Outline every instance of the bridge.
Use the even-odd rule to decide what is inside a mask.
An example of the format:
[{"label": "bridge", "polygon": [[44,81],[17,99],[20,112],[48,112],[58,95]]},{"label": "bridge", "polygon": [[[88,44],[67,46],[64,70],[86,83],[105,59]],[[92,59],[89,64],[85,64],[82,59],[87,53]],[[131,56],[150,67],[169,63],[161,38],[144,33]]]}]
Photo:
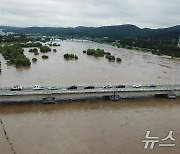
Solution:
[{"label": "bridge", "polygon": [[36,86],[36,88],[32,88],[35,86],[25,86],[24,85],[22,89],[17,89],[13,90],[12,87],[14,86],[6,86],[0,87],[0,103],[6,103],[11,102],[9,103],[20,102],[35,102],[52,103],[64,100],[75,100],[88,99],[107,98],[111,100],[116,100],[128,98],[137,98],[161,96],[171,98],[179,97],[180,95],[180,83],[147,83],[141,84],[137,83],[139,84],[106,84],[102,85],[98,84],[94,85],[87,86],[89,85],[77,85],[73,87],[73,86]]}]

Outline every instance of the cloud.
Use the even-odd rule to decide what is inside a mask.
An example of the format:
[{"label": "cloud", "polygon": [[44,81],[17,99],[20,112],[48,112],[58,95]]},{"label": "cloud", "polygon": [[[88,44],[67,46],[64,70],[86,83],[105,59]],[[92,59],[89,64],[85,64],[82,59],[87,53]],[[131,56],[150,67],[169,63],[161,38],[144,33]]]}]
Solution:
[{"label": "cloud", "polygon": [[126,23],[134,24],[141,27],[150,27],[154,28],[165,27],[179,24],[180,12],[179,6],[180,2],[179,0],[153,0],[149,1],[145,0],[85,0],[44,0],[40,1],[36,0],[10,0],[6,1],[4,0],[0,0],[0,25],[21,26],[49,26],[64,27],[87,26],[92,26],[113,25],[128,24]]}]

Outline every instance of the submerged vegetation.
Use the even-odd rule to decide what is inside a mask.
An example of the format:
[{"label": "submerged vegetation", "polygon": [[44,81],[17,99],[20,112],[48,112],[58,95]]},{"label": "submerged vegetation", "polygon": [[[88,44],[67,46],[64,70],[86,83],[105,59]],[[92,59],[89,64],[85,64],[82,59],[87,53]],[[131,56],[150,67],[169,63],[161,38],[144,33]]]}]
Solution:
[{"label": "submerged vegetation", "polygon": [[31,52],[35,54],[33,55],[39,55],[38,49],[36,48],[32,48],[34,49],[31,49],[27,52]]},{"label": "submerged vegetation", "polygon": [[117,62],[121,62],[122,61],[121,58],[117,57],[116,60]]},{"label": "submerged vegetation", "polygon": [[88,49],[86,52],[87,55],[90,55],[96,57],[104,57],[105,53],[103,49],[95,49],[97,50],[93,49]]},{"label": "submerged vegetation", "polygon": [[32,62],[36,62],[37,60],[37,58],[32,58]]},{"label": "submerged vegetation", "polygon": [[57,52],[57,49],[53,49],[53,52]]},{"label": "submerged vegetation", "polygon": [[41,46],[40,48],[40,52],[45,53],[52,51],[50,50],[52,49],[47,46]]},{"label": "submerged vegetation", "polygon": [[[17,67],[22,66],[29,66],[31,65],[31,61],[34,62],[38,61],[37,60],[37,58],[32,58],[31,60],[27,57],[25,56],[23,47],[24,48],[33,48],[27,52],[34,53],[34,55],[39,55],[39,51],[43,53],[46,53],[51,51],[51,48],[47,46],[43,46],[40,42],[43,42],[44,39],[44,43],[51,40],[48,38],[43,38],[38,36],[34,37],[35,36],[30,37],[25,35],[11,34],[13,35],[3,36],[0,35],[0,52],[7,62],[9,64],[11,64],[17,66]],[[52,43],[52,46],[60,46],[60,44],[50,42]],[[43,59],[47,59],[48,57],[47,55],[43,55],[42,57]],[[52,51],[56,52],[57,50],[55,49]]]},{"label": "submerged vegetation", "polygon": [[25,48],[30,47],[41,47],[43,45],[41,43],[37,42],[28,42],[26,43],[20,43],[21,47]]},{"label": "submerged vegetation", "polygon": [[78,56],[73,54],[64,54],[64,59],[69,60],[73,60],[73,59],[77,60],[78,58]]},{"label": "submerged vegetation", "polygon": [[54,46],[54,47],[57,46],[62,46],[60,44],[54,43],[50,42],[52,43],[47,44],[51,47]]},{"label": "submerged vegetation", "polygon": [[42,58],[44,59],[48,59],[49,57],[47,55],[43,55]]},{"label": "submerged vegetation", "polygon": [[24,55],[24,51],[22,47],[18,44],[14,44],[10,45],[5,45],[0,47],[0,52],[8,63],[10,64],[14,64],[16,66],[30,66],[31,64],[30,59],[28,58]]},{"label": "submerged vegetation", "polygon": [[83,51],[83,53],[85,53],[90,56],[99,57],[104,57],[110,61],[111,62],[115,62],[113,61],[120,62],[121,62],[121,58],[117,57],[117,58],[109,52],[105,52],[104,49],[98,49],[100,48],[96,49],[88,49]]}]

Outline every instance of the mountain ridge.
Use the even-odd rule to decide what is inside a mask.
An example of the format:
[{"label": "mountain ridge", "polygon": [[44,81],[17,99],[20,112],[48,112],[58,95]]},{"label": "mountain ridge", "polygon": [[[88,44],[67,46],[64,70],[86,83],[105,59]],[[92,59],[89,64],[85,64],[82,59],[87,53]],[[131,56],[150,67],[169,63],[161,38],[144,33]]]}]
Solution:
[{"label": "mountain ridge", "polygon": [[20,34],[20,33],[25,34],[32,34],[51,35],[68,36],[81,37],[88,36],[86,37],[97,38],[102,38],[107,37],[111,39],[118,39],[135,38],[140,37],[144,38],[165,39],[178,39],[180,34],[180,25],[177,25],[169,27],[156,29],[146,28],[139,28],[138,26],[130,24],[126,24],[122,25],[103,26],[99,27],[84,27],[86,26],[70,27],[66,28],[62,27],[45,27],[47,26],[41,27],[36,26],[32,27],[20,27],[4,26],[0,26],[0,29],[3,29],[4,32],[12,32]]}]

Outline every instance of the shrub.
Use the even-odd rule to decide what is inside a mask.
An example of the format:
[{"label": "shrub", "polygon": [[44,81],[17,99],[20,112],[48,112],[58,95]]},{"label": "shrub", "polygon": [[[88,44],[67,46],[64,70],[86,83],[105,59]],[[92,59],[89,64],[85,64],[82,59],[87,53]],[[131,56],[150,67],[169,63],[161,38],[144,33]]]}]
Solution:
[{"label": "shrub", "polygon": [[40,49],[41,52],[44,53],[50,52],[52,50],[47,46],[41,46]]},{"label": "shrub", "polygon": [[39,53],[38,54],[38,49],[36,48],[32,48],[34,49],[31,49],[28,51],[34,53],[34,55],[38,55]]},{"label": "shrub", "polygon": [[30,66],[31,64],[30,59],[29,59],[24,55],[24,51],[21,46],[20,44],[14,44],[12,45],[6,45],[0,48],[0,51],[5,59],[7,60],[9,64],[15,64],[17,66]]},{"label": "shrub", "polygon": [[117,57],[116,60],[116,62],[121,62],[122,61],[121,58]]},{"label": "shrub", "polygon": [[115,56],[109,55],[107,55],[106,58],[110,61],[115,61]]},{"label": "shrub", "polygon": [[105,53],[103,49],[95,49],[97,50],[93,49],[88,49],[86,52],[84,49],[83,53],[87,53],[87,55],[91,55],[97,57],[104,57]]},{"label": "shrub", "polygon": [[42,58],[44,59],[48,59],[49,57],[47,55],[43,55]]},{"label": "shrub", "polygon": [[32,58],[32,61],[35,62],[37,61],[37,58]]},{"label": "shrub", "polygon": [[60,46],[60,44],[53,43],[52,45],[55,46]]},{"label": "shrub", "polygon": [[78,58],[78,56],[73,54],[64,54],[64,59],[69,60],[75,59],[76,61]]},{"label": "shrub", "polygon": [[35,43],[23,43],[21,45],[20,43],[21,47],[27,48],[25,47],[41,47],[42,45],[42,44],[38,42],[33,42]]},{"label": "shrub", "polygon": [[116,60],[118,62],[122,61],[121,60],[121,58],[115,58],[115,56],[111,55],[111,53],[110,52],[106,52],[102,49],[98,49],[100,48],[96,49],[88,49],[83,51],[83,53],[87,53],[85,54],[96,57],[104,57],[105,55],[105,59],[106,58],[110,61],[115,61]]}]

